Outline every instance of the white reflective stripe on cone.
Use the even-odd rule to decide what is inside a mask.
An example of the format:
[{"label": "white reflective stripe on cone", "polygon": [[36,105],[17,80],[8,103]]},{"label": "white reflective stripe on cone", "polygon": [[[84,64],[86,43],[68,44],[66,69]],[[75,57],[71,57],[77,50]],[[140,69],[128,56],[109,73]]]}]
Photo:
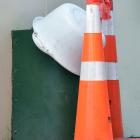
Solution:
[{"label": "white reflective stripe on cone", "polygon": [[111,62],[106,62],[106,68],[107,76],[107,80],[118,80],[117,69],[117,63]]},{"label": "white reflective stripe on cone", "polygon": [[87,22],[86,28],[86,32],[89,33],[100,33],[101,31],[101,22],[99,16],[100,18],[100,14],[99,5],[87,5],[87,16],[86,21],[87,19],[86,24]]},{"label": "white reflective stripe on cone", "polygon": [[96,81],[111,80],[116,80],[118,79],[116,69],[116,63],[104,62],[82,62],[81,67],[81,73],[80,80],[85,81]]}]

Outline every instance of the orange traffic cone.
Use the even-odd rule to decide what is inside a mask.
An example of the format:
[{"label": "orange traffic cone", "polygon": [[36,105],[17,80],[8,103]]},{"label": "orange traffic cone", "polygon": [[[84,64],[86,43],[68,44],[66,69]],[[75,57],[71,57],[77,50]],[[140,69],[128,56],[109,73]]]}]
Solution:
[{"label": "orange traffic cone", "polygon": [[114,138],[116,138],[123,137],[123,133],[122,116],[121,109],[120,92],[119,81],[117,75],[116,69],[117,59],[116,43],[116,39],[114,34],[113,19],[113,3],[110,4],[112,4],[111,9],[111,19],[103,20],[103,31],[106,36],[106,45],[104,49],[105,55],[105,59],[107,63],[108,79],[108,88],[110,104],[111,113],[112,121],[112,125]]},{"label": "orange traffic cone", "polygon": [[84,44],[82,57],[81,70],[79,93],[78,102],[77,115],[75,132],[75,136],[74,140],[113,140],[112,127],[111,119],[110,114],[110,110],[108,93],[107,82],[106,68],[104,53],[104,49],[102,43],[102,37],[101,26],[100,13],[99,6],[100,0],[90,0],[87,6],[87,27],[86,32],[84,35]]}]

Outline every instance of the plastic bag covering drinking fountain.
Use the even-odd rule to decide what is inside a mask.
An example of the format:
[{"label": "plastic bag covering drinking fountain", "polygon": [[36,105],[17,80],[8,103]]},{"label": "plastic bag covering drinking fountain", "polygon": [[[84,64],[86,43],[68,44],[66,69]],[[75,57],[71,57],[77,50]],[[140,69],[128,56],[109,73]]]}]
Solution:
[{"label": "plastic bag covering drinking fountain", "polygon": [[81,63],[80,63],[82,47],[83,33],[85,29],[85,17],[86,19],[85,10],[73,4],[68,3],[62,5],[45,17],[36,17],[33,22],[33,27],[34,31],[33,35],[33,39],[38,48],[42,51],[46,53],[56,60],[56,61],[66,69],[71,72],[77,75],[80,75],[80,67]]},{"label": "plastic bag covering drinking fountain", "polygon": [[[86,16],[86,11],[81,8],[73,4],[68,3],[62,5],[45,17],[36,17],[33,22],[33,27],[34,31],[33,35],[33,39],[38,48],[53,58],[61,65],[66,69],[71,72],[77,75],[80,75],[81,57],[83,39],[83,35],[85,30]],[[103,44],[105,45],[106,42],[104,34],[103,37]]]}]

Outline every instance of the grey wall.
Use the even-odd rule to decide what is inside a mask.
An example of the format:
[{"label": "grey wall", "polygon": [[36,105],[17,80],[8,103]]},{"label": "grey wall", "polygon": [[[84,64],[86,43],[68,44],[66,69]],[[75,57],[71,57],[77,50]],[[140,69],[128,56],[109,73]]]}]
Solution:
[{"label": "grey wall", "polygon": [[11,95],[12,97],[11,90],[12,90],[11,83],[11,79],[12,59],[12,53],[11,30],[16,29],[16,30],[20,29],[24,29],[31,28],[32,26],[32,21],[35,16],[40,15],[44,15],[44,0],[0,0],[0,140],[10,140],[11,122]]},{"label": "grey wall", "polygon": [[140,81],[140,65],[139,61],[140,57],[139,58],[140,48],[140,34],[139,36],[140,30],[140,0],[114,0],[116,9],[115,16],[116,26],[116,30],[118,41],[119,64],[119,71],[121,83],[122,103],[123,114],[123,118],[125,131],[125,135],[128,136],[140,136],[140,121],[139,123],[140,115],[140,85],[139,87]]},{"label": "grey wall", "polygon": [[85,0],[46,0],[46,13],[50,12],[52,10],[56,7],[60,6],[60,4],[67,3],[73,3],[78,5],[82,7],[85,7]]}]

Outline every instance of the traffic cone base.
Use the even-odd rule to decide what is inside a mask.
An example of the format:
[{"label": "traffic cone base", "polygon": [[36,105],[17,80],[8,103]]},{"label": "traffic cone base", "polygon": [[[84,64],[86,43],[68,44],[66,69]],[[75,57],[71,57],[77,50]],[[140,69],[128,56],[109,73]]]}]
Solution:
[{"label": "traffic cone base", "polygon": [[107,81],[93,81],[95,82],[89,81],[91,82],[84,81],[80,81],[79,93],[80,93],[78,98],[81,99],[78,101],[78,105],[77,124],[78,128],[76,130],[75,140],[99,140],[112,140],[112,136],[111,121],[110,113],[107,107],[106,109],[106,106],[108,106],[108,90],[106,84],[107,86]]},{"label": "traffic cone base", "polygon": [[108,80],[108,84],[109,90],[108,88],[109,95],[110,105],[111,111],[112,123],[113,121],[112,126],[114,138],[115,138],[122,136],[123,138],[123,130],[122,123],[122,119],[121,114],[122,116],[120,109],[121,111],[121,106],[120,97],[121,99],[120,95],[119,80]]}]

